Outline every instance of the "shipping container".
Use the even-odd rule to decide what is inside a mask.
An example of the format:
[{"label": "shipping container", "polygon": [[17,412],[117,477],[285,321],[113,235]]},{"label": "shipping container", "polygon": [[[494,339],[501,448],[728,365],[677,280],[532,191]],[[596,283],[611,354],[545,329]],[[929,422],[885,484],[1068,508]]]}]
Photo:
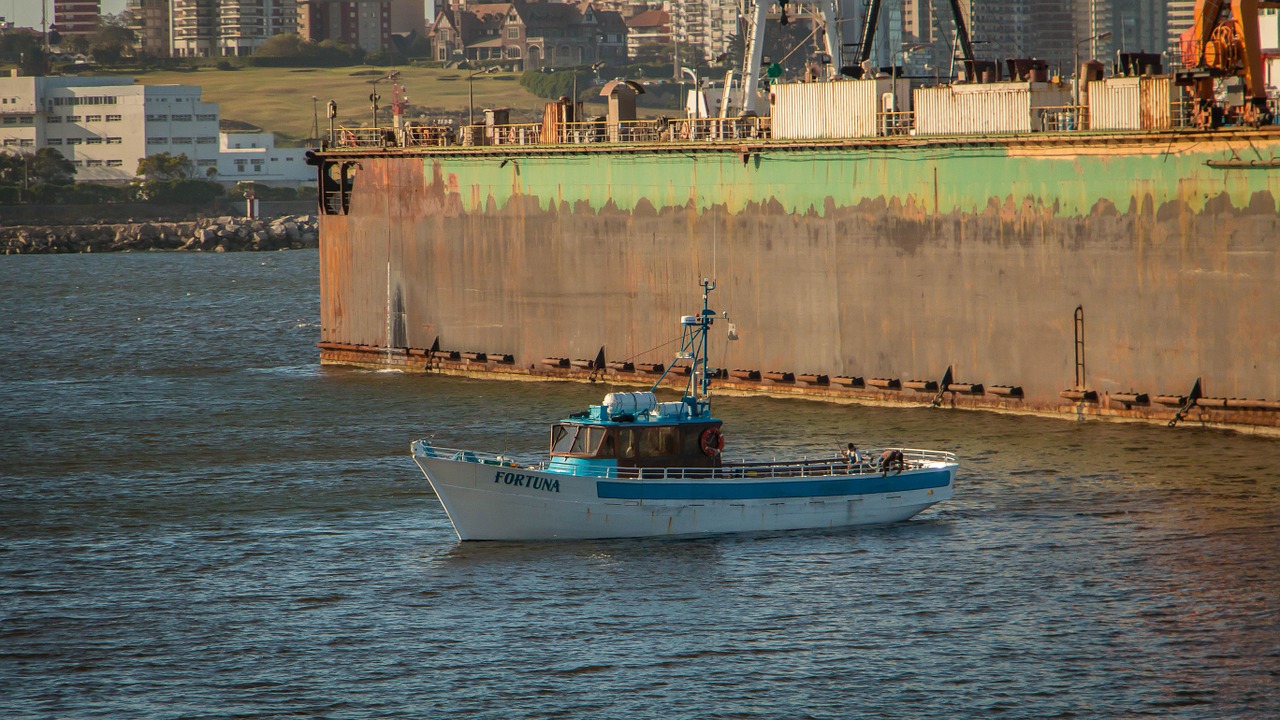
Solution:
[{"label": "shipping container", "polygon": [[1005,82],[918,88],[913,93],[916,135],[972,135],[1041,132],[1045,129],[1045,116],[1050,113],[1067,112],[1072,103],[1071,92],[1065,84],[1040,82]]},{"label": "shipping container", "polygon": [[[828,82],[778,83],[771,87],[772,134],[778,139],[858,138],[894,134],[896,128],[906,128],[909,124],[906,103],[909,99],[909,81],[904,78],[893,79],[887,77],[863,80],[840,80]],[[892,90],[897,85],[896,97]]]},{"label": "shipping container", "polygon": [[1173,85],[1169,76],[1145,76],[1141,77],[1115,77],[1089,83],[1086,87],[1089,112],[1089,127],[1093,130],[1148,130],[1169,129],[1173,126],[1171,107]]}]

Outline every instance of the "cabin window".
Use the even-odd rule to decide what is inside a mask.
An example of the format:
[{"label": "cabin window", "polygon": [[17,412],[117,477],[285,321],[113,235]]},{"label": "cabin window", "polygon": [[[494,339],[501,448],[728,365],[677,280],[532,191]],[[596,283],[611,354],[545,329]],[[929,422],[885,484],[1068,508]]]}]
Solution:
[{"label": "cabin window", "polygon": [[595,426],[585,426],[579,428],[571,450],[572,453],[582,455],[592,455],[596,454],[606,433],[606,428]]},{"label": "cabin window", "polygon": [[672,456],[679,454],[679,439],[677,427],[668,427],[645,428],[641,434],[640,451],[643,456],[649,457]]},{"label": "cabin window", "polygon": [[574,443],[578,428],[577,426],[555,425],[552,430],[552,452],[562,454],[569,453]]},{"label": "cabin window", "polygon": [[618,457],[629,459],[635,459],[637,452],[636,431],[628,428],[618,430],[618,438],[617,445],[619,450]]},{"label": "cabin window", "polygon": [[552,453],[557,454],[584,456],[616,457],[616,434],[608,428],[596,426],[557,425],[552,428]]},{"label": "cabin window", "polygon": [[686,427],[682,429],[681,437],[682,441],[682,454],[686,456],[693,456],[702,453],[701,442],[700,436],[705,427],[703,426],[695,426],[693,427]]}]

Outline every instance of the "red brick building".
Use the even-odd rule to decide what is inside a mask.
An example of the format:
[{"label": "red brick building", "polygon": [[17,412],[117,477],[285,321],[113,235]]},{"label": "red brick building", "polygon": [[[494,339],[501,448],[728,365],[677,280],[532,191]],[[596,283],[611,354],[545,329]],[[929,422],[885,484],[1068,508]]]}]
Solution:
[{"label": "red brick building", "polygon": [[66,36],[93,33],[101,23],[101,13],[100,0],[54,0],[53,5],[54,16],[53,20],[54,26],[61,35]]},{"label": "red brick building", "polygon": [[619,12],[599,10],[590,2],[573,3],[545,2],[475,3],[458,0],[450,6],[439,10],[429,33],[436,59],[442,61],[464,60],[481,62],[516,61],[521,69],[575,66],[599,61],[620,62],[626,59],[627,26]]}]

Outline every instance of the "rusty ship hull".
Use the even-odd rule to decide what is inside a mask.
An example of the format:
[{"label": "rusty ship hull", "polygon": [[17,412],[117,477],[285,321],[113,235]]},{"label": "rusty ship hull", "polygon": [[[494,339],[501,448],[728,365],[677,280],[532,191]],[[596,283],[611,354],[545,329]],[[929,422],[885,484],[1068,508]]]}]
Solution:
[{"label": "rusty ship hull", "polygon": [[722,390],[905,404],[929,403],[1020,412],[1197,422],[1273,432],[1280,428],[1280,127],[1257,130],[1028,136],[701,144],[370,149],[319,154],[322,178],[321,257],[322,362],[528,378],[610,374],[616,382],[648,382],[642,363],[661,360],[668,348],[662,322],[690,304],[691,273],[714,277],[740,340],[715,339],[712,354],[726,370]]}]

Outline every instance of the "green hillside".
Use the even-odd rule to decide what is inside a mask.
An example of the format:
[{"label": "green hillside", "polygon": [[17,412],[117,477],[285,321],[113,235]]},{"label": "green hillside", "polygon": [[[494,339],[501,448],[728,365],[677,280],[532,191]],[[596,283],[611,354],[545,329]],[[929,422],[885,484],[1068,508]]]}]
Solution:
[{"label": "green hillside", "polygon": [[[353,125],[368,125],[373,117],[368,94],[374,89],[371,81],[386,76],[389,69],[358,66],[337,68],[244,68],[232,71],[204,68],[194,71],[158,71],[134,74],[139,83],[150,85],[173,84],[201,85],[205,102],[218,102],[222,119],[244,122],[278,134],[282,141],[302,141],[311,135],[314,95],[322,134],[327,126],[325,107],[330,98],[337,101],[339,109],[338,122]],[[468,70],[407,68],[399,68],[400,81],[405,87],[410,109],[406,116],[412,120],[435,119],[451,115],[457,121],[468,116]],[[477,118],[484,107],[511,107],[513,122],[540,120],[545,101],[520,87],[517,73],[477,75],[473,82]],[[378,82],[380,122],[388,123],[392,89],[387,81]]]}]

